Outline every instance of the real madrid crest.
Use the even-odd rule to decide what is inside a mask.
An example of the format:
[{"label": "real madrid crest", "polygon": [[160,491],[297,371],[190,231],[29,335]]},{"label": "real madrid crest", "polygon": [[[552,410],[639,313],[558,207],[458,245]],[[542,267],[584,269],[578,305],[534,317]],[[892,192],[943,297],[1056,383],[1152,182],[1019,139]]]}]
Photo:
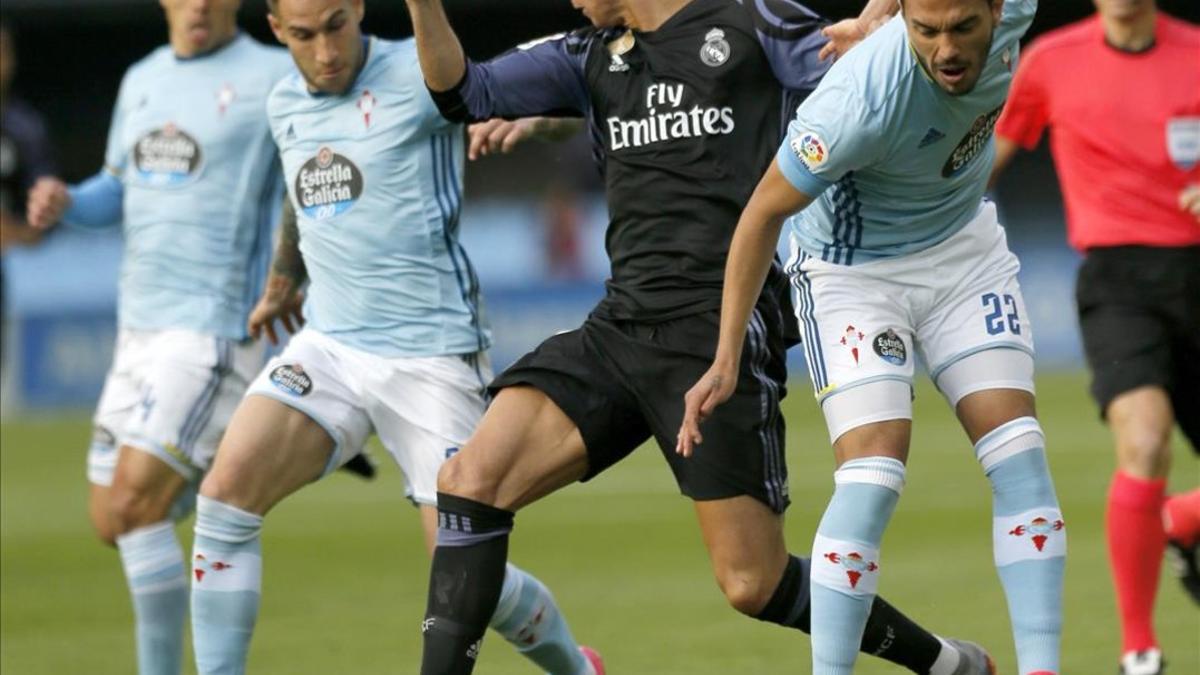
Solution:
[{"label": "real madrid crest", "polygon": [[731,51],[730,43],[725,39],[725,32],[719,28],[712,28],[705,36],[705,41],[700,50],[700,58],[703,63],[711,67],[718,67],[724,64],[729,58]]}]

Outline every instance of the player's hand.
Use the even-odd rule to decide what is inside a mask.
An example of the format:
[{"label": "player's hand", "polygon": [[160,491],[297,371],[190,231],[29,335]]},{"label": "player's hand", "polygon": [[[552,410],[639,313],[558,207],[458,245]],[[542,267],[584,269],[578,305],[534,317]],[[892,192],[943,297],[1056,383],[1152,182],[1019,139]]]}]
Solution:
[{"label": "player's hand", "polygon": [[1184,211],[1190,213],[1200,224],[1200,185],[1196,184],[1190,184],[1181,191],[1178,199],[1179,207]]},{"label": "player's hand", "polygon": [[36,230],[47,230],[59,222],[71,204],[71,200],[66,184],[56,178],[48,177],[42,177],[29,189],[26,211],[26,222]]},{"label": "player's hand", "polygon": [[527,118],[510,121],[497,118],[468,125],[468,158],[473,161],[485,155],[498,153],[503,154],[509,153],[517,145],[533,137],[536,132],[537,120]]},{"label": "player's hand", "polygon": [[830,58],[836,59],[842,56],[858,43],[884,24],[884,20],[875,20],[868,23],[859,18],[851,18],[842,20],[823,28],[821,32],[829,41],[820,51],[818,55],[819,60],[823,61]]},{"label": "player's hand", "polygon": [[273,275],[268,281],[268,287],[250,314],[248,321],[248,331],[250,336],[257,340],[264,334],[272,345],[280,344],[274,327],[277,319],[289,334],[294,334],[305,322],[302,311],[304,296],[302,291],[293,291],[291,280]]},{"label": "player's hand", "polygon": [[676,454],[686,457],[691,457],[695,445],[703,443],[703,438],[699,427],[712,413],[716,407],[729,399],[733,394],[736,387],[738,376],[737,367],[724,367],[715,363],[685,395],[685,410],[682,424],[677,436]]}]

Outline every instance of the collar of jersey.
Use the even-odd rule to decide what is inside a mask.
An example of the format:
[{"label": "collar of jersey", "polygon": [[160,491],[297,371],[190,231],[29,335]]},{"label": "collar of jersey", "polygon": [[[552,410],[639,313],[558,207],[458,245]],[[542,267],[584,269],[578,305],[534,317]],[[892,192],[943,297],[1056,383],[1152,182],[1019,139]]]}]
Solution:
[{"label": "collar of jersey", "polygon": [[217,54],[223,51],[235,43],[242,37],[242,33],[238,29],[231,39],[207,51],[195,54],[191,56],[181,56],[171,50],[172,55],[177,62],[188,62],[200,60]]}]

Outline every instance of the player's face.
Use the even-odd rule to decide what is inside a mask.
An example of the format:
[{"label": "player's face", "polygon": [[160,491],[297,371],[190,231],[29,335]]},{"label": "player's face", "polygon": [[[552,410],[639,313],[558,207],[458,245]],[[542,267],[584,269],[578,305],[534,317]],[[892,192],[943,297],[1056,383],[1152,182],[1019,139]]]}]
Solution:
[{"label": "player's face", "polygon": [[1121,21],[1128,21],[1139,17],[1155,8],[1154,0],[1093,0],[1098,12],[1106,18]]},{"label": "player's face", "polygon": [[360,24],[365,12],[363,0],[277,0],[274,10],[267,18],[278,40],[286,46],[311,90],[340,95],[349,88],[357,74],[362,56],[362,46]]},{"label": "player's face", "polygon": [[622,6],[625,3],[621,0],[571,0],[572,6],[581,11],[595,27],[604,28],[621,26],[625,24],[625,13]]},{"label": "player's face", "polygon": [[973,90],[985,65],[995,26],[999,20],[1004,0],[903,0],[903,11],[910,43],[930,77],[945,91],[952,95],[963,95]]},{"label": "player's face", "polygon": [[180,56],[190,56],[206,52],[232,39],[237,30],[236,19],[241,0],[159,0],[165,12],[169,30],[171,45]]}]

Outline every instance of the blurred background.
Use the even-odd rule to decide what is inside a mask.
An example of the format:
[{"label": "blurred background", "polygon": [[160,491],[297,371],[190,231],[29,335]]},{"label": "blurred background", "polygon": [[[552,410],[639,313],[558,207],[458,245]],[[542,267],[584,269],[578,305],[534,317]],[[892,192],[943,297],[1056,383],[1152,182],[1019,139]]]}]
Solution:
[{"label": "blurred background", "polygon": [[[530,144],[507,158],[487,157],[468,166],[462,238],[477,267],[496,340],[492,363],[501,368],[549,334],[576,326],[602,292],[608,266],[603,246],[606,217],[601,184],[583,137],[559,145]],[[10,247],[4,258],[5,327],[2,401],[5,412],[92,406],[108,367],[115,330],[115,282],[121,252],[120,232],[90,233],[61,228],[36,247]],[[15,39],[16,75],[10,90],[44,115],[59,174],[71,183],[99,170],[113,102],[123,69],[166,40],[161,8],[150,0],[4,0],[4,21]],[[1082,365],[1071,296],[1077,256],[1065,246],[1061,200],[1045,144],[1035,153],[1022,153],[995,192],[1012,244],[1022,259],[1027,298],[1042,368],[1078,368]],[[520,41],[581,25],[581,16],[564,0],[447,0],[447,7],[471,57],[484,59]],[[411,34],[403,2],[368,2],[366,30],[388,38]],[[1030,35],[1082,18],[1093,9],[1085,0],[1043,1]],[[242,7],[241,27],[262,41],[271,41],[262,0],[247,0]],[[815,0],[809,6],[833,19],[855,14],[861,3]],[[1197,22],[1200,16],[1197,0],[1164,0],[1162,10]],[[801,374],[800,350],[793,350],[793,372]]]}]

